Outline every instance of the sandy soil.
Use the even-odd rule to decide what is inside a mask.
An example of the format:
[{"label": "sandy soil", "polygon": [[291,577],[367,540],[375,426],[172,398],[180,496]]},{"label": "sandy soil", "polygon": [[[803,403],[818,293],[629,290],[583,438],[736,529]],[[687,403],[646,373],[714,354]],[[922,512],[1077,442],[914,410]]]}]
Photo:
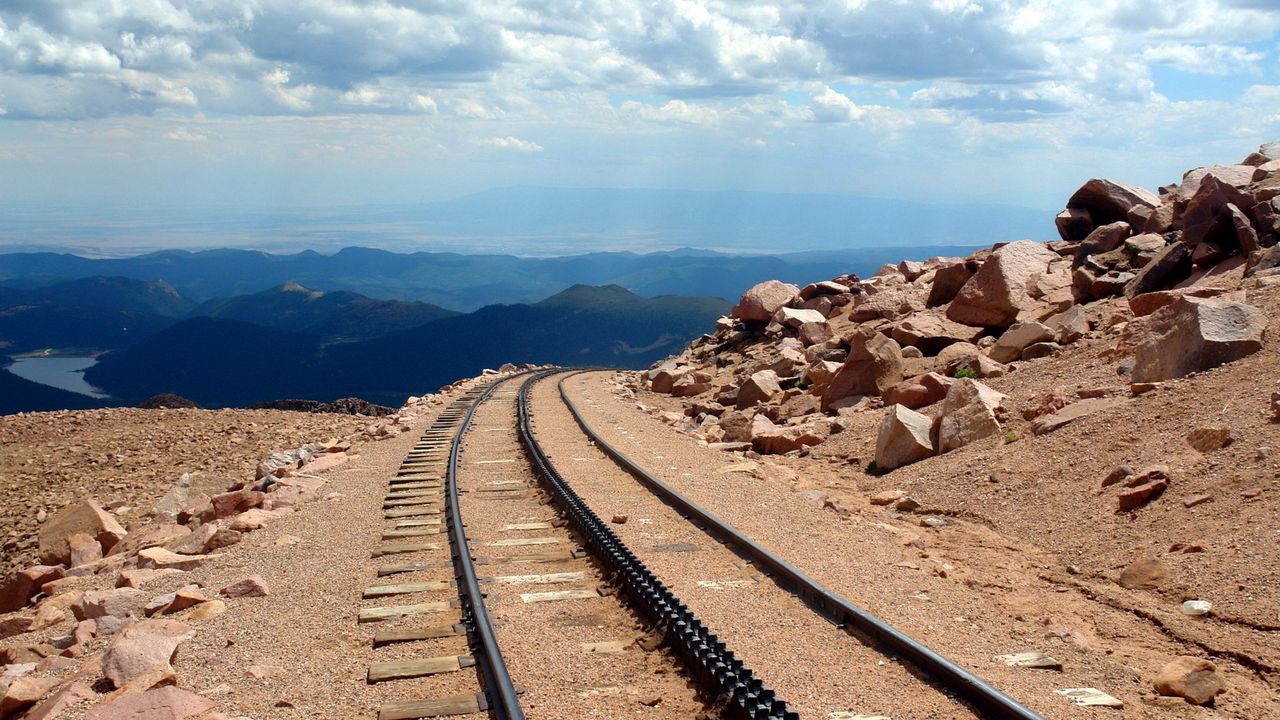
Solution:
[{"label": "sandy soil", "polygon": [[[1067,717],[1076,712],[1054,689],[1095,686],[1127,702],[1119,717],[1268,717],[1280,714],[1275,685],[1276,635],[1220,618],[1189,618],[1175,611],[1185,593],[1177,590],[1127,591],[1111,582],[1121,567],[1143,552],[1157,552],[1173,566],[1170,579],[1195,577],[1185,567],[1200,563],[1205,578],[1230,579],[1233,566],[1253,567],[1252,575],[1197,591],[1234,614],[1230,597],[1263,598],[1256,606],[1276,612],[1261,579],[1274,572],[1275,562],[1217,561],[1224,556],[1274,558],[1274,510],[1262,510],[1252,528],[1228,511],[1260,504],[1233,497],[1206,505],[1219,519],[1188,533],[1178,496],[1212,481],[1177,463],[1175,490],[1134,518],[1114,515],[1114,499],[1097,495],[1097,483],[1116,463],[1175,462],[1191,450],[1177,447],[1188,429],[1219,417],[1225,390],[1255,412],[1234,416],[1243,438],[1226,451],[1246,462],[1266,435],[1262,398],[1270,383],[1239,391],[1246,378],[1274,376],[1274,345],[1250,360],[1185,381],[1121,407],[1111,416],[1093,417],[1046,436],[1002,445],[995,439],[876,478],[861,471],[870,454],[881,412],[870,411],[807,457],[752,458],[711,449],[657,421],[621,394],[604,373],[576,377],[568,386],[598,430],[657,475],[841,593],[946,654],[1047,717]],[[1211,711],[1152,694],[1149,680],[1164,662],[1183,654],[1211,657],[1232,687]],[[1114,368],[1085,375],[1080,357],[1060,356],[1041,363],[1061,363],[1059,379],[1018,391],[1023,399],[1068,381],[1090,387],[1105,380],[1117,385]],[[1040,650],[1063,662],[1064,671],[1010,670],[992,656],[1023,650]],[[907,490],[924,505],[921,512],[906,515],[867,504],[869,494],[894,487]],[[1205,542],[1209,553],[1171,555],[1167,550],[1173,541]],[[1009,393],[1029,371],[1021,370],[995,387]],[[1143,428],[1108,441],[1114,427]],[[941,528],[921,526],[929,516],[945,521]],[[1222,454],[1198,462],[1223,467]],[[1215,388],[1194,387],[1224,374]],[[661,397],[645,393],[641,401],[655,406]],[[1213,532],[1231,539],[1216,547]],[[544,406],[559,401],[543,394]]]},{"label": "sandy soil", "polygon": [[345,415],[243,410],[163,410],[107,409],[0,416],[0,555],[0,577],[35,562],[38,514],[42,508],[48,514],[83,495],[89,495],[115,513],[125,527],[142,519],[183,473],[198,473],[194,492],[223,492],[230,481],[252,479],[255,465],[270,453],[345,435],[369,425],[370,418]]}]

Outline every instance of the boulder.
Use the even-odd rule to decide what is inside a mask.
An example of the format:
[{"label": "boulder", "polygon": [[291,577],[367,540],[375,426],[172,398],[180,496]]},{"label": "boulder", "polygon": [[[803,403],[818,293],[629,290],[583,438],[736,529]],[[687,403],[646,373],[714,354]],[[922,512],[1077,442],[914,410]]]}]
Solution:
[{"label": "boulder", "polygon": [[932,372],[906,380],[892,387],[884,393],[883,398],[885,404],[895,404],[913,409],[926,406],[941,401],[946,395],[953,380],[937,373]]},{"label": "boulder", "polygon": [[1195,705],[1204,705],[1210,703],[1217,695],[1226,691],[1226,686],[1213,663],[1202,658],[1182,656],[1163,666],[1158,673],[1153,683],[1154,690],[1162,695],[1182,698]]},{"label": "boulder", "polygon": [[269,588],[261,576],[253,575],[235,582],[221,589],[220,593],[228,598],[262,597],[269,595]]},{"label": "boulder", "polygon": [[980,354],[962,357],[946,366],[949,373],[954,376],[963,370],[973,373],[973,377],[980,378],[986,378],[1001,377],[1008,372],[1007,366],[997,362],[985,355]]},{"label": "boulder", "polygon": [[0,588],[0,613],[6,613],[21,609],[34,597],[41,592],[41,588],[44,584],[64,577],[65,573],[62,567],[58,565],[37,565],[25,569],[11,576]]},{"label": "boulder", "polygon": [[924,312],[914,314],[892,326],[891,334],[894,340],[903,346],[917,347],[925,356],[936,356],[944,347],[960,342],[974,342],[983,332],[983,328],[964,325],[950,320],[936,312]]},{"label": "boulder", "polygon": [[1151,292],[1131,297],[1128,302],[1129,307],[1136,317],[1143,317],[1149,315],[1173,302],[1179,297],[1187,296],[1204,298],[1221,297],[1225,299],[1244,299],[1243,293],[1215,287],[1197,287],[1193,286],[1171,290]]},{"label": "boulder", "polygon": [[781,392],[778,374],[772,370],[763,370],[752,374],[738,389],[736,408],[741,409],[751,407],[759,403],[766,403]]},{"label": "boulder", "polygon": [[935,307],[952,301],[961,289],[978,270],[978,263],[971,260],[967,260],[939,267],[935,272],[926,303],[926,307]]},{"label": "boulder", "polygon": [[12,681],[0,694],[0,718],[9,718],[16,717],[20,711],[32,706],[62,682],[61,678],[53,677],[42,677],[34,674],[20,677]]},{"label": "boulder", "polygon": [[103,557],[103,550],[101,545],[95,537],[84,533],[74,533],[67,539],[70,555],[68,564],[72,567],[80,567],[99,560]]},{"label": "boulder", "polygon": [[1078,305],[1073,305],[1064,311],[1051,316],[1044,321],[1044,325],[1054,333],[1054,339],[1058,342],[1064,344],[1074,343],[1090,331],[1090,327],[1083,309]]},{"label": "boulder", "polygon": [[126,633],[115,641],[102,658],[102,672],[116,688],[121,688],[157,665],[172,671],[170,664],[179,646],[190,636],[178,636],[132,633]]},{"label": "boulder", "polygon": [[137,720],[144,718],[151,720],[184,720],[202,715],[214,707],[214,703],[192,692],[173,686],[166,686],[135,694],[125,695],[106,703],[89,708],[85,715],[85,720]]},{"label": "boulder", "polygon": [[823,410],[828,409],[833,403],[852,395],[879,395],[903,379],[903,361],[900,348],[897,342],[877,332],[860,330],[854,333],[850,340],[850,351],[845,361],[823,390],[822,395]]},{"label": "boulder", "polygon": [[809,309],[797,309],[784,306],[778,309],[772,318],[785,327],[796,329],[807,323],[825,323],[826,317],[820,311]]},{"label": "boulder", "polygon": [[818,297],[840,295],[849,292],[850,288],[846,285],[833,281],[823,281],[815,283],[811,283],[800,290],[799,295],[801,299],[806,301]]},{"label": "boulder", "polygon": [[1205,242],[1224,247],[1237,247],[1234,228],[1227,206],[1252,207],[1254,203],[1251,195],[1208,173],[1202,179],[1195,193],[1190,199],[1182,216],[1183,233],[1180,240],[1194,252],[1199,245]]},{"label": "boulder", "polygon": [[192,570],[205,561],[220,556],[216,554],[190,555],[181,555],[161,547],[151,547],[138,552],[138,564],[140,568],[161,570],[165,569]]},{"label": "boulder", "polygon": [[726,413],[720,417],[718,422],[724,434],[724,440],[731,442],[747,442],[751,440],[751,432],[753,415],[742,411],[735,410]]},{"label": "boulder", "polygon": [[1125,220],[1130,209],[1136,205],[1157,206],[1161,203],[1158,197],[1145,189],[1104,179],[1091,179],[1079,188],[1070,198],[1067,203],[1067,209],[1082,209],[1087,211],[1094,226]]},{"label": "boulder", "polygon": [[1261,246],[1258,234],[1254,228],[1250,217],[1234,204],[1228,204],[1225,209],[1227,219],[1231,224],[1236,244],[1245,255],[1258,251]]},{"label": "boulder", "polygon": [[38,545],[41,562],[48,564],[68,564],[71,558],[70,537],[76,534],[85,534],[97,540],[103,552],[107,552],[128,533],[114,518],[90,498],[86,497],[56,512],[41,525],[38,534]]},{"label": "boulder", "polygon": [[1064,241],[1073,242],[1081,241],[1091,233],[1094,228],[1093,221],[1088,210],[1084,208],[1066,208],[1055,217],[1055,224],[1060,236]]},{"label": "boulder", "polygon": [[229,531],[237,533],[237,541],[240,533],[252,532],[263,528],[270,522],[279,518],[279,513],[258,508],[254,508],[239,514],[230,519],[228,526]]},{"label": "boulder", "polygon": [[800,326],[797,332],[798,339],[807,347],[822,344],[833,338],[833,332],[829,324],[824,320],[820,322],[807,322]]},{"label": "boulder", "polygon": [[169,522],[162,521],[148,524],[139,529],[137,528],[113,547],[107,556],[126,555],[132,554],[142,549],[166,544],[174,539],[187,535],[189,531],[186,527]]},{"label": "boulder", "polygon": [[166,548],[182,555],[199,555],[211,552],[216,549],[234,544],[241,540],[241,532],[234,529],[219,528],[216,524],[211,523],[200,526],[190,533],[167,544]]},{"label": "boulder", "polygon": [[1236,438],[1235,434],[1229,426],[1223,425],[1212,425],[1197,428],[1189,433],[1186,438],[1189,445],[1201,453],[1210,453],[1221,449],[1233,443]]},{"label": "boulder", "polygon": [[266,496],[263,492],[247,489],[242,489],[216,495],[210,499],[214,510],[215,517],[220,519],[239,514],[247,510],[261,506]]},{"label": "boulder", "polygon": [[210,498],[207,494],[200,493],[190,499],[186,506],[179,512],[176,519],[179,524],[185,525],[193,521],[201,523],[207,523],[217,518]]},{"label": "boulder", "polygon": [[1236,188],[1245,188],[1252,183],[1257,169],[1253,166],[1242,164],[1238,165],[1220,165],[1193,169],[1184,174],[1182,181],[1174,194],[1178,201],[1185,203],[1191,200],[1199,190],[1205,178],[1211,175],[1219,181]]},{"label": "boulder", "polygon": [[78,621],[108,617],[120,619],[142,615],[142,609],[149,597],[146,592],[133,588],[116,588],[108,590],[85,592],[78,602],[71,606],[72,611]]},{"label": "boulder", "polygon": [[989,327],[1007,327],[1017,319],[1018,313],[1035,303],[1026,292],[1029,279],[1046,271],[1049,263],[1060,256],[1042,244],[1030,241],[1015,241],[996,250],[977,272],[963,287],[948,307],[946,317],[963,325]]},{"label": "boulder", "polygon": [[808,446],[819,444],[826,437],[815,426],[807,424],[791,426],[778,426],[767,419],[762,413],[754,418],[752,425],[752,445],[755,450],[763,454],[782,454]]},{"label": "boulder", "polygon": [[1132,233],[1132,229],[1127,221],[1122,220],[1099,226],[1088,235],[1080,244],[1076,251],[1073,263],[1073,267],[1079,267],[1090,256],[1109,252],[1119,247]]},{"label": "boulder", "polygon": [[934,447],[931,439],[932,419],[925,415],[898,404],[894,404],[890,407],[880,425],[877,437],[875,453],[875,463],[881,470],[891,470],[929,457],[934,454]]},{"label": "boulder", "polygon": [[1023,350],[1033,344],[1049,341],[1055,339],[1055,332],[1047,326],[1038,322],[1024,322],[1014,324],[999,337],[990,354],[990,358],[996,362],[1007,363],[1017,359],[1021,356]]},{"label": "boulder", "polygon": [[1002,430],[998,417],[1003,414],[1006,396],[987,386],[967,378],[954,380],[942,404],[938,429],[938,451],[944,453],[983,438],[997,434]]},{"label": "boulder", "polygon": [[797,286],[774,280],[768,280],[754,286],[745,292],[730,313],[732,317],[745,321],[763,323],[769,322],[777,311],[798,295],[800,291]]},{"label": "boulder", "polygon": [[805,370],[803,374],[804,381],[814,388],[820,389],[827,385],[841,367],[841,363],[819,359],[809,365]]},{"label": "boulder", "polygon": [[1117,495],[1117,512],[1123,512],[1135,510],[1158,498],[1168,488],[1169,482],[1167,477],[1161,476],[1153,477],[1143,482],[1142,478],[1147,477],[1146,473],[1126,481],[1127,487]]},{"label": "boulder", "polygon": [[1257,308],[1243,303],[1223,299],[1180,296],[1149,316],[1145,334],[1137,346],[1132,374],[1132,382],[1156,382],[1184,376],[1190,373],[1209,369],[1244,357],[1260,350],[1267,321],[1265,314]]},{"label": "boulder", "polygon": [[1156,253],[1154,257],[1137,272],[1135,276],[1124,288],[1124,295],[1131,298],[1137,295],[1153,292],[1173,285],[1188,277],[1191,272],[1191,252],[1182,241],[1170,243]]}]

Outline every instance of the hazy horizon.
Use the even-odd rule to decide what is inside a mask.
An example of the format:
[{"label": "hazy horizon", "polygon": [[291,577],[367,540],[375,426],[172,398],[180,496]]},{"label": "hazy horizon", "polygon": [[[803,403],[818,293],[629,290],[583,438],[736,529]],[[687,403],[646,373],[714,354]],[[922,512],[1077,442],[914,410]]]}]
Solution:
[{"label": "hazy horizon", "polygon": [[[82,235],[97,232],[125,245],[192,247],[309,241],[322,245],[372,232],[379,241],[497,248],[520,235],[457,235],[381,226],[358,217],[320,225],[295,221],[308,213],[444,202],[512,186],[825,194],[944,204],[997,203],[1013,207],[1056,208],[1086,178],[1103,176],[1155,189],[1197,165],[1236,162],[1264,141],[1280,138],[1280,6],[1257,0],[1188,0],[1157,5],[1118,0],[1080,5],[1041,0],[871,0],[856,2],[461,2],[442,5],[394,0],[158,0],[146,3],[16,0],[0,5],[0,195],[11,212],[4,243],[88,245]],[[641,250],[683,244],[683,238],[572,229],[559,246],[576,237],[614,250],[633,240]],[[271,237],[272,217],[289,225],[285,237]]]}]

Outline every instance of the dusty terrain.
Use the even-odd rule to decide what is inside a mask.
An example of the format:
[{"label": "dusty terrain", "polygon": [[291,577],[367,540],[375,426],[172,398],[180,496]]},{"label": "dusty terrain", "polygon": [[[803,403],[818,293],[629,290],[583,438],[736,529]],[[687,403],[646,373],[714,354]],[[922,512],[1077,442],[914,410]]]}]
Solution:
[{"label": "dusty terrain", "polygon": [[154,505],[183,473],[196,474],[195,491],[212,494],[225,490],[228,483],[252,478],[259,460],[273,452],[347,435],[367,427],[372,419],[358,416],[247,410],[161,410],[109,409],[20,414],[0,417],[0,539],[4,540],[0,576],[32,563],[40,514],[48,515],[81,496],[91,495],[127,526],[149,515]]}]

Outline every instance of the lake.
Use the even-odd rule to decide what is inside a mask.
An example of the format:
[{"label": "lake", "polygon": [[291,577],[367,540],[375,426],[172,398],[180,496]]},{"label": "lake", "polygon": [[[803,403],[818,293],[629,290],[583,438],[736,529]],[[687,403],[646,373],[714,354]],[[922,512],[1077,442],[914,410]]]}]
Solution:
[{"label": "lake", "polygon": [[83,371],[97,363],[96,359],[92,357],[62,356],[15,358],[14,363],[7,368],[13,374],[30,381],[97,398],[109,398],[108,394],[88,384],[83,377]]}]

